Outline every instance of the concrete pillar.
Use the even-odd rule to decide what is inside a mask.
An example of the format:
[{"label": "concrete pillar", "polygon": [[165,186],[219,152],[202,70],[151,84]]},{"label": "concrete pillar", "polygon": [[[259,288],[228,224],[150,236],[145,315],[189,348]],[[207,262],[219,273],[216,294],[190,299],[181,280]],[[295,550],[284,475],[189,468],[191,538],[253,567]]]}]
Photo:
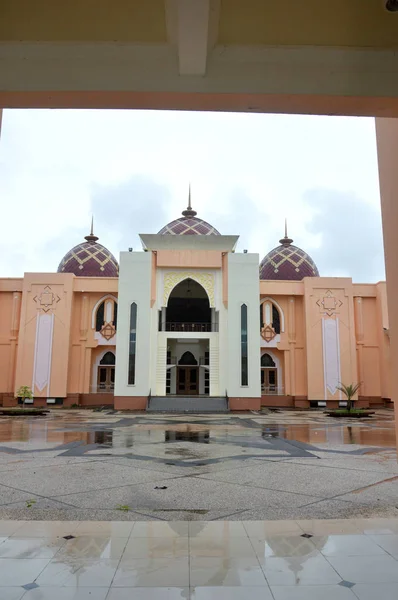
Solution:
[{"label": "concrete pillar", "polygon": [[398,247],[398,171],[397,167],[398,151],[398,119],[386,119],[376,119],[376,130],[378,157],[382,217],[386,270],[387,292],[388,311],[390,338],[391,395],[395,405],[396,431],[398,440],[398,417],[397,413],[398,403],[398,307],[397,299],[398,285],[398,265],[397,261]]}]

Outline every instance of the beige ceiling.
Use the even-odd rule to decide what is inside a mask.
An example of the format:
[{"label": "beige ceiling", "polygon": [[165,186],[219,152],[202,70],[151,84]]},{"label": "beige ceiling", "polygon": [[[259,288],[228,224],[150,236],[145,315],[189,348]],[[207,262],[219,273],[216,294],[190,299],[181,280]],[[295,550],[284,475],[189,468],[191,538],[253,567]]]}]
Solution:
[{"label": "beige ceiling", "polygon": [[385,0],[221,0],[221,7],[218,43],[227,44],[308,45],[363,47],[382,47],[387,48],[398,47],[398,13],[388,13],[385,9]]},{"label": "beige ceiling", "polygon": [[164,0],[0,0],[0,41],[91,41],[95,42],[108,41],[162,43],[167,41]]},{"label": "beige ceiling", "polygon": [[[385,0],[219,0],[221,4],[217,43],[229,45],[286,45],[290,46],[311,45],[350,47],[398,48],[398,13],[389,13],[384,9]],[[107,41],[161,43],[167,42],[167,32],[165,12],[165,0],[0,0],[0,41]]]}]

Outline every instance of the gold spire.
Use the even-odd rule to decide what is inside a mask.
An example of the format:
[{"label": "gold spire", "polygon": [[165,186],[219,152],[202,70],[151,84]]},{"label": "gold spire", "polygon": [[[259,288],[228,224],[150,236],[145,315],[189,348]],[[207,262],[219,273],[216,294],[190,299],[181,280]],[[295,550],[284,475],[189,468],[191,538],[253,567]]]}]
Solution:
[{"label": "gold spire", "polygon": [[85,235],[85,240],[89,242],[94,242],[98,240],[99,239],[98,237],[94,235],[93,228],[93,214],[92,216],[91,225],[90,234],[86,236]]},{"label": "gold spire", "polygon": [[285,218],[285,234],[283,238],[279,240],[280,244],[285,245],[290,245],[293,241],[294,240],[288,237],[287,226],[287,218]]},{"label": "gold spire", "polygon": [[191,184],[189,184],[188,201],[188,205],[186,210],[182,211],[182,215],[187,218],[191,218],[196,216],[197,214],[197,212],[196,211],[192,209],[191,200]]}]

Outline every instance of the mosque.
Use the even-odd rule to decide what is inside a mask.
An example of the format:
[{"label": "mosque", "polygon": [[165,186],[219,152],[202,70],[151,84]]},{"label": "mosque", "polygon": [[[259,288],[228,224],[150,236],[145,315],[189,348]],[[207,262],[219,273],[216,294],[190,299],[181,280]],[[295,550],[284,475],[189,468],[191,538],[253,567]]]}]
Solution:
[{"label": "mosque", "polygon": [[221,234],[193,210],[189,194],[188,206],[180,217],[164,226],[157,234],[140,234],[142,250],[121,252],[119,264],[109,250],[100,244],[93,231],[63,257],[56,273],[25,273],[24,278],[0,278],[0,405],[12,406],[21,401],[15,396],[20,385],[32,388],[34,406],[53,405],[90,407],[108,405],[123,410],[178,410],[187,411],[258,410],[261,406],[303,408],[345,405],[338,385],[361,382],[358,400],[359,407],[390,405],[389,330],[385,281],[374,284],[354,284],[350,278],[321,277],[311,256],[295,245],[287,233],[260,262],[258,254],[236,252],[238,236]]}]

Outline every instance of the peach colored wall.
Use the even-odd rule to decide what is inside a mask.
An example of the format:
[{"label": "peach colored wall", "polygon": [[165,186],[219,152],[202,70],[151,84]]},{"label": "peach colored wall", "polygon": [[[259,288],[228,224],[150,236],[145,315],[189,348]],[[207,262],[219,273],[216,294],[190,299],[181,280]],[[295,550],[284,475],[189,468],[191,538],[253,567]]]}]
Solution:
[{"label": "peach colored wall", "polygon": [[304,278],[305,294],[305,310],[306,332],[308,398],[316,400],[323,399],[338,400],[338,392],[332,394],[327,388],[325,379],[326,373],[324,366],[324,340],[322,330],[323,322],[332,319],[337,321],[338,340],[340,356],[340,381],[344,383],[350,383],[356,380],[357,376],[356,349],[354,331],[353,288],[351,279],[345,278]]},{"label": "peach colored wall", "polygon": [[218,251],[189,250],[157,250],[157,267],[180,267],[203,268],[222,268],[222,253]]},{"label": "peach colored wall", "polygon": [[377,284],[376,297],[378,320],[377,324],[379,336],[378,336],[380,356],[380,376],[381,394],[382,398],[391,398],[391,376],[390,353],[390,345],[389,328],[387,304],[387,292],[385,282],[381,282]]},{"label": "peach colored wall", "polygon": [[[69,352],[69,346],[71,319],[73,275],[69,274],[41,274],[29,273],[24,276],[21,316],[20,334],[17,359],[16,384],[15,389],[22,385],[31,385],[36,397],[61,397],[66,396],[66,388]],[[51,323],[52,332],[47,325],[39,325],[45,321]],[[41,326],[44,332],[40,343],[39,334]]]},{"label": "peach colored wall", "polygon": [[13,348],[12,341],[12,330],[13,304],[14,294],[11,292],[5,292],[0,294],[0,309],[1,313],[0,326],[0,393],[10,392],[14,392],[10,385],[10,379],[9,375],[11,366]]},{"label": "peach colored wall", "polygon": [[[101,345],[95,337],[95,327],[92,329],[92,318],[93,312],[97,304],[110,293],[113,296],[117,298],[117,292],[115,293],[113,287],[113,279],[107,279],[103,278],[103,291],[97,290],[100,286],[97,284],[93,291],[79,293],[75,293],[73,297],[73,303],[71,329],[70,366],[68,376],[68,394],[76,393],[85,394],[91,393],[92,387],[96,385],[96,377],[93,373],[93,369],[97,356],[108,349],[115,351],[115,338],[111,338],[107,344]],[[83,278],[87,281],[82,281],[81,290],[91,286],[86,285],[88,278]]]}]

